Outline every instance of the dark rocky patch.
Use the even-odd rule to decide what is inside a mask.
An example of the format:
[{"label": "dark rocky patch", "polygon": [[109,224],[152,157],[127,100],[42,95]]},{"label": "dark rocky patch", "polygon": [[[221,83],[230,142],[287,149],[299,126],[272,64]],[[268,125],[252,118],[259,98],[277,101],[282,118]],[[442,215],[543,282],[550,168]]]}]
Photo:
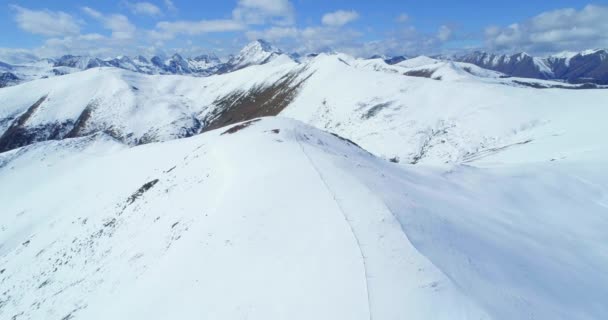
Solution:
[{"label": "dark rocky patch", "polygon": [[40,289],[48,285],[49,283],[50,285],[50,281],[51,280],[47,279],[38,286],[38,289]]},{"label": "dark rocky patch", "polygon": [[[422,143],[418,152],[414,154],[410,163],[411,164],[416,164],[426,156],[429,151],[433,146],[433,141],[437,138],[448,134],[448,130],[451,126],[443,126],[439,128],[432,128],[424,134],[426,135]],[[445,141],[441,139],[441,143],[445,143]]]},{"label": "dark rocky patch", "polygon": [[340,58],[338,58],[338,62],[339,61],[348,66],[351,66],[349,63],[344,60]]},{"label": "dark rocky patch", "polygon": [[254,119],[234,126],[223,132],[221,135],[229,134],[233,134],[245,128],[258,121],[260,121],[260,119]]},{"label": "dark rocky patch", "polygon": [[361,116],[361,118],[366,120],[371,118],[375,116],[382,110],[392,105],[392,102],[383,102],[385,103],[380,103],[373,106],[365,113]]},{"label": "dark rocky patch", "polygon": [[432,78],[434,71],[435,70],[420,69],[422,70],[414,70],[405,72],[404,75],[408,76],[417,77],[421,77],[425,78],[434,79]]},{"label": "dark rocky patch", "polygon": [[38,109],[42,103],[46,100],[47,96],[46,95],[42,97],[31,106],[21,115],[15,119],[7,130],[3,134],[0,138],[0,152],[1,152],[20,147],[31,143],[31,137],[29,137],[24,127],[27,122],[31,117]]},{"label": "dark rocky patch", "polygon": [[337,138],[362,150],[368,153],[370,153],[366,150],[356,143],[351,140],[347,138],[345,138],[335,133],[331,133],[330,131],[330,134]]},{"label": "dark rocky patch", "polygon": [[129,205],[133,203],[147,191],[151,189],[155,185],[159,182],[159,179],[155,179],[153,180],[148,182],[143,185],[134,193],[129,197],[127,201],[127,205]]},{"label": "dark rocky patch", "polygon": [[392,65],[399,63],[408,59],[408,57],[404,56],[395,56],[397,57],[392,57],[385,60],[384,60],[387,64]]},{"label": "dark rocky patch", "polygon": [[573,86],[557,85],[546,85],[538,83],[531,82],[527,82],[516,80],[514,80],[513,83],[524,86],[539,89],[549,89],[553,88],[564,89],[576,90],[585,89],[602,89],[602,87],[592,83],[586,83],[578,85]]},{"label": "dark rocky patch", "polygon": [[72,138],[84,135],[88,121],[91,119],[93,113],[99,104],[95,101],[88,104],[83,111],[79,116],[74,124],[73,128],[70,131],[64,138]]},{"label": "dark rocky patch", "polygon": [[3,72],[5,73],[0,73],[0,88],[1,88],[17,84],[20,80],[16,75],[10,72]]},{"label": "dark rocky patch", "polygon": [[300,87],[311,75],[301,80],[299,76],[305,69],[299,71],[290,73],[284,76],[275,83],[268,86],[259,85],[254,87],[248,91],[236,91],[213,102],[218,108],[203,120],[204,126],[203,132],[212,130],[229,125],[261,117],[270,116],[274,116],[280,113],[296,96]]}]

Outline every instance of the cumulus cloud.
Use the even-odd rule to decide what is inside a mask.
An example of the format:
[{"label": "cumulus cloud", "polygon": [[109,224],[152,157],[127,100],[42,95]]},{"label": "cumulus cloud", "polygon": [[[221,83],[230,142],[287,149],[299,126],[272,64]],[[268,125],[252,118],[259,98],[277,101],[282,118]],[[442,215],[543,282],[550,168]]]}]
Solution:
[{"label": "cumulus cloud", "polygon": [[449,40],[452,34],[452,29],[449,27],[445,25],[441,25],[439,29],[437,34],[437,38],[441,41],[445,42],[445,41]]},{"label": "cumulus cloud", "polygon": [[257,25],[269,23],[279,25],[292,25],[295,21],[295,11],[292,3],[288,0],[239,0],[237,5],[232,14],[234,20],[239,21],[245,24],[250,24]]},{"label": "cumulus cloud", "polygon": [[171,0],[164,0],[165,7],[166,7],[169,12],[174,13],[178,11],[177,7],[174,4]]},{"label": "cumulus cloud", "polygon": [[156,29],[150,32],[151,37],[158,40],[166,40],[171,39],[178,35],[198,35],[207,33],[222,32],[227,32],[244,30],[245,26],[240,22],[228,19],[222,20],[212,20],[190,21],[172,21],[174,22],[164,21],[157,23]]},{"label": "cumulus cloud", "polygon": [[33,61],[38,59],[39,57],[30,50],[25,49],[5,48],[0,48],[0,61],[11,64],[19,64]]},{"label": "cumulus cloud", "polygon": [[101,22],[104,27],[112,32],[112,38],[117,39],[126,40],[131,39],[135,37],[136,27],[129,20],[126,16],[119,14],[109,14],[107,15],[100,12],[89,7],[83,7],[82,9],[86,14],[95,19]]},{"label": "cumulus cloud", "polygon": [[303,53],[329,51],[338,51],[360,57],[368,57],[376,54],[399,55],[405,54],[409,55],[426,54],[439,51],[442,43],[437,34],[424,34],[411,26],[399,28],[382,39],[364,42],[362,33],[352,29],[338,28],[327,26],[318,26],[305,28],[285,27],[272,27],[264,30],[250,31],[246,33],[249,40],[263,38],[288,51]]},{"label": "cumulus cloud", "polygon": [[324,25],[337,27],[345,25],[358,19],[360,15],[356,11],[352,10],[348,11],[342,10],[337,11],[325,14],[322,18],[322,22]]},{"label": "cumulus cloud", "polygon": [[297,38],[302,31],[294,27],[272,27],[265,30],[251,30],[246,32],[246,35],[249,40],[264,39],[273,42],[282,40],[288,38]]},{"label": "cumulus cloud", "polygon": [[589,5],[579,10],[569,8],[550,11],[542,13],[526,21],[512,24],[506,27],[499,27],[493,26],[486,28],[485,33],[486,45],[493,50],[516,51],[523,50],[536,53],[546,53],[565,50],[581,50],[591,48],[608,46],[608,6]]},{"label": "cumulus cloud", "polygon": [[[295,15],[292,3],[287,0],[239,0],[236,7],[232,12],[232,19],[223,19],[192,21],[165,21],[159,22],[154,30],[149,31],[149,35],[152,39],[159,40],[167,40],[172,39],[179,35],[198,35],[208,33],[243,31],[250,25],[255,25],[270,24],[284,27],[293,24]],[[172,2],[167,0],[167,6],[172,6]],[[254,31],[248,31],[248,34],[254,34]],[[275,32],[283,29],[277,28]]]},{"label": "cumulus cloud", "polygon": [[80,27],[78,21],[70,15],[61,11],[39,10],[32,10],[16,5],[9,6],[16,12],[15,19],[19,28],[30,33],[46,36],[57,36],[78,34],[80,31]]},{"label": "cumulus cloud", "polygon": [[329,51],[335,49],[339,49],[347,47],[356,46],[356,41],[362,34],[356,31],[348,29],[336,29],[333,27],[321,26],[301,28],[276,26],[263,30],[249,31],[245,33],[249,40],[259,39],[261,38],[269,41],[288,51],[298,52],[302,53],[311,52]]},{"label": "cumulus cloud", "polygon": [[157,6],[149,2],[126,2],[127,6],[131,11],[134,14],[139,15],[158,16],[162,15],[162,13],[161,9]]},{"label": "cumulus cloud", "polygon": [[68,54],[79,55],[104,56],[111,56],[118,53],[123,54],[134,53],[134,47],[129,46],[124,40],[106,36],[96,33],[83,34],[72,36],[68,36],[61,38],[51,38],[46,40],[42,46],[34,50],[36,54],[42,57],[54,57]]}]

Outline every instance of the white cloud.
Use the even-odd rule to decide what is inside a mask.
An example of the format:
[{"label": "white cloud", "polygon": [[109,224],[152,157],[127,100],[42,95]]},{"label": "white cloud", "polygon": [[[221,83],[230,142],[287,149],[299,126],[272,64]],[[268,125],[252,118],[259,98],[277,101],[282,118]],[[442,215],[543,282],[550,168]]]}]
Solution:
[{"label": "white cloud", "polygon": [[249,31],[245,33],[249,40],[264,39],[269,41],[285,50],[295,52],[315,52],[331,50],[335,48],[343,48],[347,46],[354,46],[355,40],[362,35],[354,30],[342,29],[336,29],[332,27],[321,26],[302,28],[274,26],[264,30]]},{"label": "white cloud", "polygon": [[183,34],[188,35],[198,35],[207,33],[239,31],[246,29],[244,25],[234,20],[202,20],[200,21],[173,21],[175,22],[163,21],[156,24],[156,29],[150,32],[151,38],[162,40],[172,39],[177,35]]},{"label": "white cloud", "polygon": [[177,8],[171,0],[164,0],[165,7],[166,7],[168,11],[172,13],[176,13],[178,10]]},{"label": "white cloud", "polygon": [[33,61],[38,59],[39,57],[30,50],[25,49],[5,48],[0,48],[0,61],[5,63],[14,64],[19,64]]},{"label": "white cloud", "polygon": [[103,18],[103,14],[100,12],[89,7],[83,7],[82,10],[88,15],[96,19],[100,19]]},{"label": "white cloud", "polygon": [[568,8],[550,11],[542,13],[524,22],[512,24],[506,27],[498,27],[494,26],[486,28],[485,32],[486,44],[491,50],[522,50],[537,53],[546,53],[565,50],[577,51],[591,48],[608,46],[608,6],[588,5],[580,10]]},{"label": "white cloud", "polygon": [[301,31],[294,27],[272,27],[262,31],[257,30],[255,31],[247,31],[246,35],[249,40],[264,39],[273,42],[288,38],[296,38],[300,35]]},{"label": "white cloud", "polygon": [[359,18],[359,14],[354,10],[348,11],[343,10],[339,10],[334,12],[323,15],[322,20],[322,24],[329,26],[342,26],[354,21]]},{"label": "white cloud", "polygon": [[129,20],[126,16],[119,14],[112,14],[106,15],[100,12],[89,7],[83,7],[82,9],[86,14],[95,19],[101,22],[105,29],[111,30],[112,34],[112,38],[116,39],[125,40],[131,39],[135,37],[136,27]]},{"label": "white cloud", "polygon": [[441,25],[439,29],[437,34],[437,38],[441,41],[445,42],[446,41],[451,37],[452,33],[452,29],[449,27],[445,25]]},{"label": "white cloud", "polygon": [[264,24],[268,23],[285,26],[288,25],[292,25],[295,21],[295,11],[292,3],[288,0],[239,0],[237,6],[232,13],[233,19],[248,24]]},{"label": "white cloud", "polygon": [[158,16],[162,15],[162,13],[161,9],[157,6],[149,2],[127,2],[127,6],[128,6],[132,13],[139,15]]},{"label": "white cloud", "polygon": [[35,34],[47,36],[58,36],[74,34],[78,34],[80,31],[79,23],[70,15],[61,11],[39,10],[32,10],[16,5],[9,6],[16,12],[15,19],[18,25],[23,30]]},{"label": "white cloud", "polygon": [[397,22],[402,23],[408,22],[410,18],[408,14],[404,13],[401,13],[396,19]]}]

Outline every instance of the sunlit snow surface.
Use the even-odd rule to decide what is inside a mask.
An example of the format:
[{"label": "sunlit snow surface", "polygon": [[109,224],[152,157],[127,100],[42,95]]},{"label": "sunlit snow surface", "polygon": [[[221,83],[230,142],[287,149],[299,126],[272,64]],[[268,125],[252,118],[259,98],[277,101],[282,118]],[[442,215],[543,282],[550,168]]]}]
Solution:
[{"label": "sunlit snow surface", "polygon": [[[313,60],[306,70],[312,75],[281,116],[220,129],[189,138],[129,147],[102,133],[80,138],[43,142],[0,154],[0,319],[363,319],[603,319],[608,312],[608,152],[602,129],[606,113],[606,91],[520,88],[497,83],[501,79],[469,77],[438,80],[410,77],[338,56],[323,55]],[[68,84],[52,83],[51,102],[38,115],[48,120],[75,116],[86,103],[91,92],[123,103],[124,108],[108,102],[108,120],[143,133],[153,124],[173,118],[162,110],[208,107],[219,93],[275,79],[297,66],[288,60],[252,67],[229,74],[202,79],[175,76],[150,77],[109,69],[90,70],[61,78],[99,84],[88,93],[70,89]],[[51,79],[0,90],[1,113],[20,113],[48,86]],[[365,148],[325,132],[319,128],[338,133]]]}]

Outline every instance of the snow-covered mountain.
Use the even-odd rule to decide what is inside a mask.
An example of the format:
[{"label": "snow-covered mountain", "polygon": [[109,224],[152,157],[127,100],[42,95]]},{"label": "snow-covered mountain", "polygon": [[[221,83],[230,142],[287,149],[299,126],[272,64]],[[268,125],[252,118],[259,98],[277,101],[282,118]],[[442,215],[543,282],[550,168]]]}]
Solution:
[{"label": "snow-covered mountain", "polygon": [[[3,291],[0,316],[36,319],[155,319],[178,318],[260,319],[525,319],[531,314],[540,319],[601,319],[606,313],[605,297],[608,293],[606,217],[606,148],[587,154],[588,160],[572,155],[557,162],[528,160],[516,165],[490,167],[474,161],[447,170],[399,166],[373,156],[347,141],[289,119],[277,118],[243,123],[189,138],[128,149],[105,134],[67,140],[47,142],[0,154],[0,197],[2,201],[0,266]],[[546,148],[556,153],[575,149],[553,148],[551,140],[539,140],[489,155],[497,163]]]},{"label": "snow-covered mountain", "polygon": [[256,40],[247,45],[235,56],[230,59],[225,65],[220,68],[220,73],[225,73],[234,71],[253,65],[259,65],[267,63],[279,56],[285,54],[280,50],[273,46],[269,43],[263,40]]},{"label": "snow-covered mountain", "polygon": [[[330,55],[322,54],[304,63],[297,63],[284,54],[263,65],[256,65],[233,72],[201,78],[180,76],[145,75],[114,68],[98,68],[63,76],[60,82],[50,78],[0,90],[0,104],[4,106],[0,114],[0,150],[4,151],[41,141],[83,136],[102,131],[129,146],[190,136],[211,129],[260,116],[285,114],[353,139],[374,153],[387,157],[398,157],[406,162],[458,162],[468,154],[499,146],[513,140],[513,134],[529,123],[542,123],[549,120],[534,118],[529,109],[550,108],[555,105],[589,100],[590,105],[602,105],[608,91],[560,91],[559,95],[534,88],[552,87],[569,88],[565,84],[519,78],[502,78],[501,74],[464,63],[448,62],[421,57],[390,66],[381,60],[356,59],[343,54]],[[486,105],[514,110],[521,107],[522,117],[512,123],[504,123],[504,118],[494,127],[481,129],[461,122],[471,120],[460,116],[477,114],[484,119],[485,113],[479,113],[478,108],[492,114]],[[421,116],[430,110],[444,114],[441,118]],[[452,117],[445,110],[445,104],[460,110]],[[435,137],[434,132],[451,131],[448,138]],[[432,98],[438,91],[443,94],[437,98]],[[492,132],[499,127],[504,131]],[[531,91],[536,98],[529,98]],[[389,139],[394,143],[385,143]]]},{"label": "snow-covered mountain", "polygon": [[7,87],[7,86],[16,85],[19,81],[20,79],[14,74],[10,72],[4,72],[0,73],[0,88]]},{"label": "snow-covered mountain", "polygon": [[[608,90],[582,90],[581,86],[552,81],[511,77],[469,63],[419,57],[388,65],[383,57],[360,60],[344,54],[322,54],[296,59],[258,42],[226,62],[239,69],[205,76],[149,74],[131,68],[171,66],[176,72],[185,72],[197,60],[201,69],[218,62],[213,57],[119,58],[121,67],[103,67],[71,72],[58,78],[34,80],[0,90],[0,319],[182,319],[602,319],[607,312],[608,269],[608,148],[602,130],[607,113]],[[75,71],[77,65],[56,67]]]},{"label": "snow-covered mountain", "polygon": [[253,65],[266,63],[285,54],[279,49],[262,40],[256,40],[244,47],[238,55],[229,57],[226,62],[222,62],[215,54],[205,54],[186,59],[177,53],[169,57],[154,56],[149,59],[143,56],[130,57],[126,56],[119,56],[115,58],[103,59],[87,56],[80,56],[66,55],[56,59],[46,59],[23,63],[16,65],[0,62],[0,88],[37,79],[41,79],[102,67],[112,67],[150,75],[188,75],[202,77],[235,71]]},{"label": "snow-covered mountain", "polygon": [[215,73],[221,62],[215,55],[203,55],[187,59],[178,54],[174,54],[173,56],[166,58],[155,56],[149,60],[142,56],[131,58],[127,56],[121,56],[111,59],[101,60],[103,59],[80,56],[64,56],[54,62],[54,67],[65,67],[83,70],[100,67],[114,67],[118,68],[146,74],[164,74],[206,76]]},{"label": "snow-covered mountain", "polygon": [[[303,54],[287,54],[263,40],[257,40],[247,44],[236,56],[230,56],[222,62],[216,55],[202,55],[190,58],[185,58],[178,54],[169,57],[155,56],[148,58],[141,56],[132,57],[122,56],[106,59],[84,56],[67,55],[56,59],[47,59],[25,62],[15,65],[0,62],[0,72],[3,78],[0,82],[0,86],[8,86],[37,79],[52,77],[99,67],[113,67],[146,74],[207,76],[232,72],[253,65],[266,63],[280,56],[287,56],[294,61],[305,63],[317,56],[319,53]],[[438,61],[448,62],[452,61],[468,63],[489,70],[498,71],[505,76],[545,80],[552,79],[575,84],[593,84],[608,85],[608,52],[604,50],[588,50],[580,53],[566,52],[548,57],[534,57],[524,53],[513,55],[502,55],[483,52],[474,52],[470,54],[455,57],[451,56],[422,57]],[[414,61],[421,57],[393,56],[374,55],[366,60],[376,61],[380,60],[389,65],[396,65],[408,60]],[[333,52],[325,54],[338,54]]]},{"label": "snow-covered mountain", "polygon": [[513,55],[502,55],[483,52],[475,52],[463,56],[455,57],[457,61],[472,63],[483,68],[498,71],[511,76],[528,78],[547,79],[558,79],[573,83],[585,83],[608,84],[608,51],[604,50],[589,50],[578,53],[564,53],[546,57],[534,57],[525,53],[521,53]]}]

